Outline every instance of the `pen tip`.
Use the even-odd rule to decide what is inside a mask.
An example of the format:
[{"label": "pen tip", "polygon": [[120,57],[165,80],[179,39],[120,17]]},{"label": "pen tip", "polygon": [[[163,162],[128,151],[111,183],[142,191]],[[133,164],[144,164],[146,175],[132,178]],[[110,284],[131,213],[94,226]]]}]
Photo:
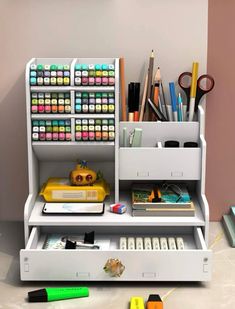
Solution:
[{"label": "pen tip", "polygon": [[155,81],[156,79],[159,83],[161,80],[161,76],[160,69],[158,66],[155,76]]}]

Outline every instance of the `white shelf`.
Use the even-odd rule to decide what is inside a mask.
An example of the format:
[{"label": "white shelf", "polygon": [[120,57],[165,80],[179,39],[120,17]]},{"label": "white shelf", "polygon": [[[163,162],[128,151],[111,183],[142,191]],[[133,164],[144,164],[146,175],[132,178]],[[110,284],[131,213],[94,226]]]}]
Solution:
[{"label": "white shelf", "polygon": [[99,142],[93,141],[95,142],[33,142],[32,145],[34,152],[39,160],[44,161],[60,161],[84,159],[84,158],[89,161],[114,161],[114,142]]},{"label": "white shelf", "polygon": [[30,86],[30,91],[33,92],[33,91],[38,92],[65,92],[74,91],[93,92],[104,92],[115,91],[115,86]]},{"label": "white shelf", "polygon": [[77,114],[79,113],[73,114],[69,113],[67,114],[32,114],[31,117],[33,119],[52,119],[50,118],[57,119],[63,119],[70,118],[68,119],[75,118],[85,118],[90,119],[90,118],[113,119],[115,118],[115,115],[113,114]]},{"label": "white shelf", "polygon": [[131,215],[130,198],[130,193],[129,195],[122,191],[120,198],[120,202],[128,205],[128,209],[126,213],[121,215],[109,212],[109,204],[115,202],[109,200],[105,202],[106,206],[104,215],[98,216],[63,216],[59,215],[55,216],[48,216],[42,214],[42,209],[45,202],[39,196],[32,211],[29,221],[29,225],[34,226],[79,226],[146,226],[205,226],[205,221],[202,214],[201,208],[196,198],[193,196],[193,200],[195,207],[196,212],[194,217],[134,217]]}]

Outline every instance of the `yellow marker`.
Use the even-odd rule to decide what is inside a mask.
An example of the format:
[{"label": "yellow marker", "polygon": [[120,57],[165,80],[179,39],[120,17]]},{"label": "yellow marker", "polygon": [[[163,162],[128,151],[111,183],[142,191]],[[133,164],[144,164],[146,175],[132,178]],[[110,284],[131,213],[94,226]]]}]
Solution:
[{"label": "yellow marker", "polygon": [[142,297],[132,297],[130,303],[130,309],[144,309],[144,301]]},{"label": "yellow marker", "polygon": [[193,62],[192,71],[192,78],[191,82],[190,97],[189,114],[189,121],[191,121],[193,120],[195,104],[196,93],[197,87],[198,71],[199,63],[197,62]]}]

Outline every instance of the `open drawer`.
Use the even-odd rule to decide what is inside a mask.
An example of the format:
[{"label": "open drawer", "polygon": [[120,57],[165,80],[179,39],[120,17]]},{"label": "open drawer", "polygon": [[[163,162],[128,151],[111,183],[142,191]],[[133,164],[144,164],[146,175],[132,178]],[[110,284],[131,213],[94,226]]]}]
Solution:
[{"label": "open drawer", "polygon": [[[136,228],[124,227],[109,228],[99,227],[95,228],[96,236],[96,241],[101,244],[100,250],[84,249],[43,249],[46,239],[48,245],[48,240],[51,235],[72,235],[78,237],[84,235],[84,228],[80,227],[69,228],[61,227],[33,227],[26,248],[21,250],[20,257],[21,279],[30,281],[34,280],[53,281],[59,280],[64,281],[84,281],[82,280],[103,281],[206,281],[210,280],[211,274],[211,251],[207,249],[205,243],[202,231],[200,227],[140,227]],[[127,237],[151,237],[167,238],[170,237],[182,237],[184,241],[184,250],[144,250],[119,250],[119,241],[121,236]],[[108,258],[119,259],[126,268],[120,277],[113,277],[108,273],[103,270]]]},{"label": "open drawer", "polygon": [[170,180],[199,180],[201,175],[200,173],[201,167],[201,148],[164,148],[142,147],[131,148],[129,147],[124,147],[119,149],[119,178],[122,180],[163,180],[161,179]]}]

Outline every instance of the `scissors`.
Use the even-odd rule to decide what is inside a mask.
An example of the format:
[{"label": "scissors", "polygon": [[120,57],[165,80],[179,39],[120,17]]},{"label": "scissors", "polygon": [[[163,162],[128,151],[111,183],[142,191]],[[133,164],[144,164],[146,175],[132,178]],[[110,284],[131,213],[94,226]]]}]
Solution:
[{"label": "scissors", "polygon": [[[214,88],[215,82],[213,77],[207,74],[204,74],[199,77],[197,81],[197,85],[195,102],[195,106],[194,111],[196,112],[198,108],[198,106],[202,97],[209,92]],[[187,111],[189,111],[190,95],[191,81],[192,77],[192,73],[190,72],[184,72],[179,76],[178,81],[179,86],[182,88],[186,95],[187,99]]]}]

